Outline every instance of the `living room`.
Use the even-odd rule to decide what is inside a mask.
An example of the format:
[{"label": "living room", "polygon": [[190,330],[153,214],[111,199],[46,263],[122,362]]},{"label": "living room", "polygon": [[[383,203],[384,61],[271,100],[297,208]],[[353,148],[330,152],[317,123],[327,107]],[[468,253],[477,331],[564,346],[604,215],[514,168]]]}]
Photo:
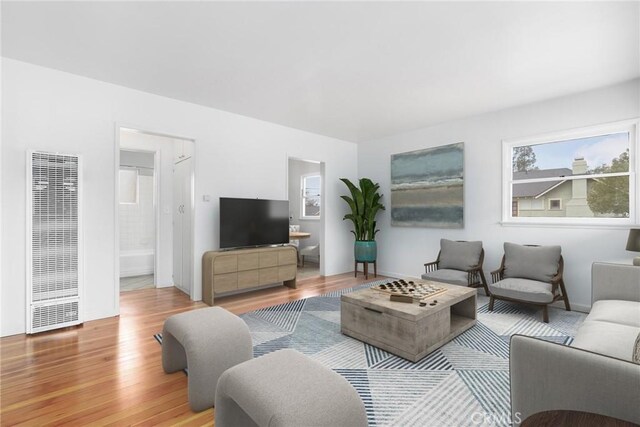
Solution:
[{"label": "living room", "polygon": [[[640,4],[636,2],[313,2],[309,3],[143,2],[2,2],[2,265],[1,270],[2,424],[93,423],[146,424],[212,423],[215,411],[190,412],[185,374],[162,372],[161,347],[153,336],[162,332],[163,321],[175,313],[203,307],[203,254],[220,249],[220,198],[289,200],[289,159],[310,160],[322,165],[322,200],[318,247],[321,276],[298,281],[297,290],[280,286],[220,297],[220,305],[237,314],[391,279],[421,278],[425,263],[437,259],[442,240],[482,242],[486,275],[500,267],[505,244],[560,246],[564,264],[563,278],[572,312],[559,300],[549,306],[549,327],[561,330],[557,322],[573,322],[562,338],[572,338],[593,304],[592,265],[599,262],[630,265],[634,254],[625,249],[630,230],[640,227],[637,126],[640,115]],[[123,128],[194,141],[192,293],[188,298],[172,289],[143,289],[122,300],[119,290],[117,209],[118,131]],[[82,326],[28,335],[29,233],[27,155],[29,150],[82,156]],[[628,132],[627,213],[589,218],[521,218],[513,212],[510,149],[608,133]],[[457,227],[397,226],[393,217],[392,156],[463,142],[463,220]],[[378,371],[369,375],[369,381],[382,383],[366,405],[371,425],[436,425],[433,408],[412,418],[403,411],[432,392],[431,381],[444,375],[430,364],[414,383],[399,381],[401,373],[385,368],[401,386],[394,390]],[[342,220],[350,208],[340,197],[350,193],[341,178],[355,182],[364,177],[378,183],[384,209],[376,216],[377,277],[354,274],[354,241],[351,222]],[[538,328],[546,328],[539,310],[498,301],[495,314],[485,313],[489,299],[478,289],[478,325],[511,321],[505,307],[517,310]],[[509,424],[510,399],[502,397],[495,413],[487,410],[488,401],[476,396],[476,407],[500,420],[482,419],[487,424]],[[462,425],[478,425],[463,408],[472,399],[453,394],[451,409]],[[397,409],[385,409],[378,401],[406,389],[420,390],[416,399],[398,398]],[[84,395],[98,385],[119,397],[83,405]],[[496,387],[509,389],[507,359],[503,358]],[[93,377],[83,359],[104,364],[104,377]],[[278,336],[273,330],[251,330],[254,343]],[[370,360],[381,357],[383,351],[366,346]],[[352,346],[362,342],[340,337],[340,345]],[[255,345],[253,355],[267,354],[266,346]],[[635,418],[611,412],[626,421],[640,422]],[[570,169],[574,155],[562,159]]]}]

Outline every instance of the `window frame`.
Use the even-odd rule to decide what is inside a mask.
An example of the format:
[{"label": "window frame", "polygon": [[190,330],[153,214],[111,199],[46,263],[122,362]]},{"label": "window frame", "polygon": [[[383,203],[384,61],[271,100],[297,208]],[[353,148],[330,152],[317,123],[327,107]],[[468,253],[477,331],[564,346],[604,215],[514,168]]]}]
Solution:
[{"label": "window frame", "polygon": [[[321,173],[317,172],[310,173],[301,175],[300,180],[300,219],[307,220],[320,220],[322,215],[322,178]],[[307,198],[305,195],[305,180],[312,177],[318,177],[319,181],[319,191],[320,207],[319,212],[317,216],[311,216],[305,215],[305,201]]]},{"label": "window frame", "polygon": [[[559,211],[563,210],[563,206],[562,199],[560,198],[549,198],[548,201],[548,211]],[[553,208],[552,206],[552,202],[553,202],[556,201],[558,202],[558,206],[557,208]]]},{"label": "window frame", "polygon": [[[637,191],[640,187],[640,163],[638,153],[638,131],[640,120],[636,119],[627,120],[598,125],[572,129],[523,138],[506,139],[502,141],[502,225],[529,225],[572,226],[585,227],[594,226],[623,228],[638,224],[640,207],[640,197],[637,197]],[[588,175],[602,178],[620,176],[629,176],[629,218],[603,218],[555,217],[515,217],[511,215],[513,197],[512,192],[514,182],[512,172],[512,154],[515,147],[552,143],[557,143],[568,140],[598,136],[623,132],[629,132],[629,172]],[[517,183],[556,181],[556,177],[521,180],[517,180]],[[563,177],[564,180],[571,181],[577,179],[584,179],[585,175]]]}]

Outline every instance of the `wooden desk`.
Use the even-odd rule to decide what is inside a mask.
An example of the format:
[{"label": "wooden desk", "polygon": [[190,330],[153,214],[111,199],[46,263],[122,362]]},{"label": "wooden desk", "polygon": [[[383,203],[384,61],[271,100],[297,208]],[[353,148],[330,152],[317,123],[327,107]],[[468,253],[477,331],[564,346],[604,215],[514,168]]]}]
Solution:
[{"label": "wooden desk", "polygon": [[290,239],[297,240],[309,238],[311,235],[311,233],[303,232],[290,232],[289,235]]}]

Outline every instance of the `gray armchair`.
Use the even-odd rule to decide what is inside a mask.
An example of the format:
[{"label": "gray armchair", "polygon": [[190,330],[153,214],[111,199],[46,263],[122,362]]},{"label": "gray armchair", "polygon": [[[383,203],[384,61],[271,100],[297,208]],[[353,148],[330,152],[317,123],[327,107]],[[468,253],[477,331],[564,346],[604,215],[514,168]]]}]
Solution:
[{"label": "gray armchair", "polygon": [[492,272],[492,284],[488,286],[491,293],[489,311],[493,311],[495,299],[528,304],[541,307],[543,311],[543,321],[549,323],[547,305],[559,300],[563,300],[567,311],[571,311],[570,305],[563,279],[563,271],[564,265],[560,246],[547,246],[521,245],[510,243],[504,243],[505,252],[499,269]]},{"label": "gray armchair", "polygon": [[484,252],[481,241],[453,241],[445,239],[441,239],[440,244],[441,248],[435,261],[424,264],[425,272],[422,276],[422,279],[476,288],[483,287],[485,291],[486,295],[490,295],[482,266],[484,258]]}]

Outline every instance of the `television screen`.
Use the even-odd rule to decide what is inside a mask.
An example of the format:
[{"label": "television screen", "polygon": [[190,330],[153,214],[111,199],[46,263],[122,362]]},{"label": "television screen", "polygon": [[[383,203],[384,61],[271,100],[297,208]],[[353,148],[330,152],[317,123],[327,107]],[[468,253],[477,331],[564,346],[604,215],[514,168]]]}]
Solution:
[{"label": "television screen", "polygon": [[289,242],[289,202],[278,200],[245,199],[235,198],[220,198],[220,248],[250,247],[267,245],[284,244]]}]

